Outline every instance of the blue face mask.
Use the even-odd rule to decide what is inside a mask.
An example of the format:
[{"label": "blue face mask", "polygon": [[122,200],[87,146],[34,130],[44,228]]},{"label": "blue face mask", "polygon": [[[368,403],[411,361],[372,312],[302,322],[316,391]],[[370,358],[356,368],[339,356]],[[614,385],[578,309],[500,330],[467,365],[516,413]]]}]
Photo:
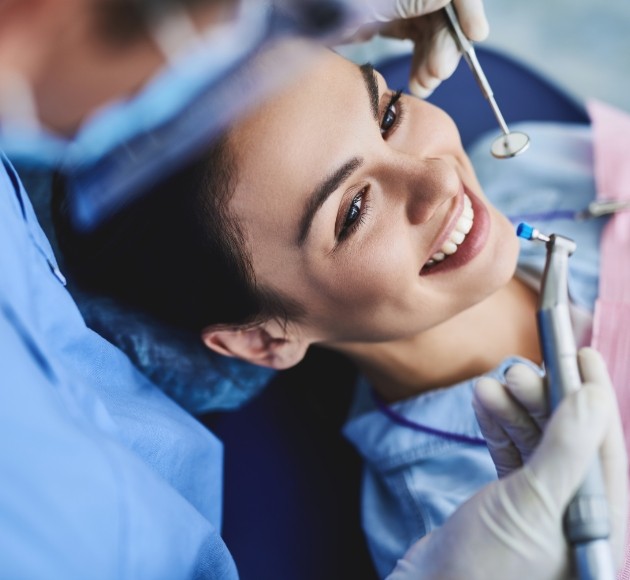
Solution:
[{"label": "blue face mask", "polygon": [[[264,51],[282,36],[323,36],[336,33],[356,15],[342,2],[331,1],[330,12],[319,12],[314,20],[311,14],[279,12],[260,0],[242,3],[241,16],[232,23],[196,39],[196,46],[183,55],[170,58],[169,64],[137,95],[131,99],[110,104],[91,117],[70,141],[53,135],[35,123],[3,123],[0,133],[0,148],[12,158],[60,170],[66,175],[71,209],[77,228],[91,229],[116,210],[209,144],[235,117],[304,68],[310,52],[306,42],[303,50],[282,55],[282,60],[271,75],[269,65],[257,65],[251,57]],[[320,1],[306,4],[311,8],[325,4]]]}]

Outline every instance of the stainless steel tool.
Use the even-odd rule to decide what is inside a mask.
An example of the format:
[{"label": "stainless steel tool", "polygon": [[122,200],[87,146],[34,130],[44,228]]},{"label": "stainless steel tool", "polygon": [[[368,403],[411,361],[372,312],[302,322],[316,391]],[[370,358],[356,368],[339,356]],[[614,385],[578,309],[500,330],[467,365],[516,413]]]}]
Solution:
[{"label": "stainless steel tool", "polygon": [[[573,240],[556,234],[546,236],[528,224],[520,223],[516,234],[525,239],[542,241],[546,244],[547,254],[537,313],[538,331],[545,369],[545,378],[551,411],[555,409],[565,395],[580,389],[582,382],[577,361],[577,352],[570,318],[568,288],[568,259],[577,247]],[[567,509],[564,519],[566,537],[572,548],[578,577],[582,580],[614,580],[616,576],[609,540],[609,522],[606,496],[600,463],[598,458],[590,469]]]},{"label": "stainless steel tool", "polygon": [[503,134],[494,141],[491,148],[492,155],[498,158],[508,158],[513,157],[525,151],[529,145],[529,137],[524,133],[510,131],[496,102],[494,94],[477,58],[472,42],[466,36],[462,30],[453,4],[449,2],[444,9],[458,47],[462,53],[480,88],[483,95],[488,101]]}]

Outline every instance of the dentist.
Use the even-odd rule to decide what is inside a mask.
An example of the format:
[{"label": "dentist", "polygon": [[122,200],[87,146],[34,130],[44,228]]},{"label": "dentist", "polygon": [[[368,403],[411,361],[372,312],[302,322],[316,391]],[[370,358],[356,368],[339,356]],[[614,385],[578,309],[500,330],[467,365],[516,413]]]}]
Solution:
[{"label": "dentist", "polygon": [[[0,156],[0,569],[7,578],[238,578],[235,564],[220,536],[222,448],[217,439],[140,375],[122,353],[85,327],[18,176],[7,157]],[[148,173],[140,161],[175,164],[190,151],[173,140],[187,134],[178,122],[233,79],[230,75],[280,27],[262,2],[219,0],[5,0],[0,2],[0,143],[13,156],[89,175],[98,170],[103,200],[112,200],[141,186]],[[540,417],[544,409],[542,384],[533,376],[517,381],[518,385],[481,382],[477,395],[477,412],[496,461],[506,475],[459,508],[447,524],[412,547],[390,578],[515,578],[524,570],[537,579],[569,577],[570,563],[562,532],[563,511],[596,452],[601,454],[609,493],[615,553],[620,559],[626,511],[626,461],[617,409],[604,365],[597,354],[587,350],[579,356],[585,388],[563,402],[540,437]],[[277,4],[286,15],[280,28],[329,42],[351,37],[364,38],[376,31],[416,41],[411,90],[424,97],[452,73],[459,57],[437,11],[446,1],[377,0],[326,3],[288,0]],[[481,0],[455,0],[464,31],[476,41],[488,33]],[[77,217],[89,226],[104,208],[95,194],[85,203],[77,186]],[[202,116],[206,123],[190,140],[206,138],[252,101],[225,113],[228,117]],[[146,135],[168,136],[169,156],[161,158]]]}]

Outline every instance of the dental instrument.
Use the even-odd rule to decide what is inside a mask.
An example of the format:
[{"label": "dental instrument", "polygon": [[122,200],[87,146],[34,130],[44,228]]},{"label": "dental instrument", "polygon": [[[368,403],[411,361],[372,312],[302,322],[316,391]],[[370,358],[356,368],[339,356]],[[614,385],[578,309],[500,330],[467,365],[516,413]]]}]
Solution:
[{"label": "dental instrument", "polygon": [[577,211],[570,209],[560,209],[548,211],[528,213],[523,213],[516,215],[508,215],[508,218],[512,223],[517,224],[523,221],[533,221],[537,222],[555,220],[570,220],[581,221],[611,216],[616,213],[624,211],[630,211],[630,201],[610,199],[598,199],[591,202],[584,209]]},{"label": "dental instrument", "polygon": [[[547,252],[537,312],[538,333],[544,362],[546,387],[551,411],[555,409],[564,396],[579,389],[582,383],[577,362],[577,352],[569,312],[568,283],[568,259],[577,247],[573,240],[556,234],[546,236],[527,223],[520,223],[517,229],[517,236],[529,240],[538,240],[545,243]],[[588,472],[584,481],[571,501],[564,516],[565,534],[572,548],[578,577],[582,580],[611,580],[616,577],[614,564],[609,542],[609,523],[605,491],[600,463],[598,458]]]},{"label": "dental instrument", "polygon": [[503,135],[496,138],[491,147],[491,152],[494,157],[502,159],[513,157],[525,151],[529,145],[529,137],[523,132],[510,131],[496,102],[494,94],[478,60],[472,43],[462,31],[453,3],[449,3],[444,8],[456,42],[476,80],[483,95],[488,101],[502,131]]},{"label": "dental instrument", "polygon": [[574,218],[581,220],[600,217],[610,215],[622,211],[626,211],[630,210],[630,201],[614,199],[599,199],[592,202],[583,210],[576,213]]}]

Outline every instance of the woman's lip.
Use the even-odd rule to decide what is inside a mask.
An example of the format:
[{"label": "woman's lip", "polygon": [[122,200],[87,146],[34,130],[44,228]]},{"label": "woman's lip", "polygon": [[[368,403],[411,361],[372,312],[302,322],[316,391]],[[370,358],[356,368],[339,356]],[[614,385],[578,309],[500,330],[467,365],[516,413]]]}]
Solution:
[{"label": "woman's lip", "polygon": [[[490,216],[485,204],[463,184],[463,191],[471,200],[474,216],[472,227],[463,242],[458,247],[457,251],[443,260],[428,268],[422,268],[420,272],[421,276],[443,273],[461,267],[473,259],[482,249],[487,241],[490,227]],[[455,221],[451,218],[443,234],[438,238],[440,245],[436,244],[437,249],[431,252],[431,256],[441,248],[441,244],[447,239],[463,210],[454,211]]]}]

